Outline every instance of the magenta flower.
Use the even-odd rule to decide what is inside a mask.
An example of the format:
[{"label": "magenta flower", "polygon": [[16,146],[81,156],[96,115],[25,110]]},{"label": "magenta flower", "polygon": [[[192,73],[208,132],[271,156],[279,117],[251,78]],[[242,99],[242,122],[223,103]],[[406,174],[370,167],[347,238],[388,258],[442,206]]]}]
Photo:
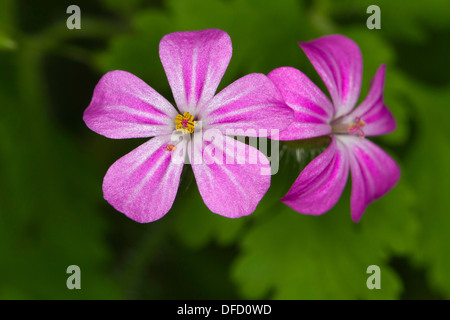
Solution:
[{"label": "magenta flower", "polygon": [[389,191],[399,179],[400,170],[395,161],[380,148],[364,137],[387,134],[396,128],[395,120],[383,101],[383,92],[385,72],[385,64],[379,68],[371,84],[370,91],[364,100],[354,109],[360,92],[362,73],[362,59],[360,50],[352,40],[340,35],[329,35],[300,45],[324,82],[330,93],[332,102],[328,99],[326,95],[299,70],[288,67],[279,68],[272,71],[268,76],[279,88],[286,103],[295,111],[295,120],[288,128],[280,133],[280,140],[296,140],[331,135],[331,142],[327,149],[310,163],[301,173],[289,191],[281,200],[296,211],[307,214],[320,215],[332,208],[340,197],[347,181],[349,168],[352,176],[351,217],[357,223],[369,204]]},{"label": "magenta flower", "polygon": [[[91,103],[85,111],[83,119],[90,129],[109,138],[120,139],[143,137],[154,137],[118,160],[109,168],[103,182],[104,198],[115,208],[137,222],[145,223],[161,219],[170,209],[175,199],[186,153],[190,160],[200,193],[206,205],[213,212],[233,219],[252,213],[270,185],[270,175],[261,175],[262,168],[270,171],[270,165],[263,153],[224,134],[232,129],[274,129],[283,130],[293,119],[293,111],[284,104],[281,95],[274,84],[264,74],[250,74],[239,79],[215,95],[216,90],[231,58],[232,50],[230,37],[224,31],[213,29],[200,31],[178,32],[164,36],[159,45],[160,56],[178,109],[136,76],[124,71],[113,71],[104,75],[96,86]],[[201,134],[211,129],[215,131],[213,135]],[[174,161],[174,155],[183,161]],[[196,155],[201,154],[200,162]]]}]

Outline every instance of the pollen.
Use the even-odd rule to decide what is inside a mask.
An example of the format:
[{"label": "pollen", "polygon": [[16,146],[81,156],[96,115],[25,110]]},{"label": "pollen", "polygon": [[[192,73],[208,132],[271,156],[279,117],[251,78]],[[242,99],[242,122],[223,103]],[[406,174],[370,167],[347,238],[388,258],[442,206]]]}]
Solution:
[{"label": "pollen", "polygon": [[170,152],[174,151],[175,149],[176,151],[176,146],[172,145],[174,144],[170,144],[166,146],[166,150]]},{"label": "pollen", "polygon": [[194,132],[194,128],[198,125],[196,121],[194,121],[194,116],[193,116],[188,112],[186,112],[182,115],[180,114],[175,117],[176,130],[182,132],[183,134],[192,133]]},{"label": "pollen", "polygon": [[355,117],[354,122],[353,122],[349,124],[347,129],[350,134],[357,134],[360,138],[364,138],[365,134],[363,130],[361,129],[367,124],[359,117]]}]

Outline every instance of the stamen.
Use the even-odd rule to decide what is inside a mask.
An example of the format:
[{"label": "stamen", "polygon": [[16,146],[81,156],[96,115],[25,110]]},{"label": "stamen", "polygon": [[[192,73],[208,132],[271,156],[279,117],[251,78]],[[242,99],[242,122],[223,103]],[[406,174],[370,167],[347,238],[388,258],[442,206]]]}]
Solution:
[{"label": "stamen", "polygon": [[194,132],[194,128],[198,125],[196,121],[194,121],[194,116],[192,116],[189,112],[185,112],[183,115],[179,114],[175,117],[176,129],[177,131],[181,131],[183,135],[184,134],[188,133],[192,133]]},{"label": "stamen", "polygon": [[176,151],[176,146],[172,144],[170,144],[166,146],[166,150],[170,152],[174,151],[175,149]]},{"label": "stamen", "polygon": [[359,117],[355,117],[355,121],[349,124],[347,129],[350,134],[354,134],[357,133],[360,138],[364,138],[365,134],[363,130],[362,131],[362,127],[364,127],[366,123]]}]

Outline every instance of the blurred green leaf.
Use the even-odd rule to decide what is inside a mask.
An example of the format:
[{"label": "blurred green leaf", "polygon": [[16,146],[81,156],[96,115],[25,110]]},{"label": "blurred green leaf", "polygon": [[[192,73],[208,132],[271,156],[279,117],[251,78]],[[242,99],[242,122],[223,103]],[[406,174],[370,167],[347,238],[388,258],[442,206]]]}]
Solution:
[{"label": "blurred green leaf", "polygon": [[[309,150],[290,142],[283,150],[283,159],[280,165],[280,172],[272,178],[272,185],[264,201],[274,200],[268,205],[260,206],[258,211],[254,213],[255,221],[248,229],[241,244],[242,250],[235,263],[233,275],[245,298],[256,299],[267,298],[288,299],[397,299],[402,291],[398,277],[389,265],[390,259],[393,255],[407,255],[414,251],[419,227],[418,219],[413,210],[415,203],[415,196],[406,179],[401,179],[397,186],[381,199],[371,204],[358,224],[354,224],[350,218],[350,181],[337,205],[329,212],[319,217],[310,216],[299,214],[277,200],[285,194],[300,172],[324,148],[318,146]],[[380,265],[382,272],[383,289],[378,292],[367,289],[365,282],[368,276],[365,272],[368,266],[373,264]]]},{"label": "blurred green leaf", "polygon": [[130,0],[126,1],[116,0],[101,0],[102,4],[107,8],[117,13],[122,14],[127,14],[131,13],[139,8],[140,4],[141,6],[143,2],[143,0]]},{"label": "blurred green leaf", "polygon": [[[99,56],[98,63],[102,71],[109,71],[115,69],[123,69],[136,74],[144,79],[159,92],[170,94],[168,84],[159,57],[158,48],[159,42],[165,34],[176,31],[189,30],[199,30],[209,28],[219,28],[228,32],[232,39],[233,45],[233,57],[220,86],[222,88],[249,72],[262,72],[267,73],[276,67],[298,59],[300,52],[296,42],[307,37],[307,30],[296,27],[299,21],[306,23],[305,11],[298,2],[290,0],[285,2],[280,6],[271,1],[244,1],[240,0],[228,1],[214,0],[205,2],[200,0],[190,1],[171,0],[167,2],[168,12],[157,9],[150,9],[140,12],[133,20],[133,33],[117,37],[112,42],[109,50]],[[278,30],[274,29],[271,25],[278,25]]]},{"label": "blurred green leaf", "polygon": [[[260,223],[256,224],[245,237],[242,243],[242,253],[236,261],[233,275],[245,298],[253,299],[271,298],[278,299],[393,299],[398,297],[401,287],[398,277],[387,264],[388,256],[386,250],[366,237],[357,226],[353,225],[348,214],[344,216],[342,211],[334,210],[321,217],[305,216],[297,213],[280,203],[276,210],[270,211],[271,217]],[[369,265],[378,265],[381,269],[381,290],[369,290],[366,286],[367,275],[366,270]]]},{"label": "blurred green leaf", "polygon": [[5,35],[0,32],[0,50],[13,50],[17,49],[17,43],[12,39]]},{"label": "blurred green leaf", "polygon": [[419,42],[423,41],[426,36],[423,26],[432,26],[436,28],[448,28],[450,24],[448,17],[448,12],[450,12],[450,5],[448,1],[444,0],[430,0],[425,3],[419,0],[414,0],[406,2],[399,1],[379,0],[375,1],[371,0],[354,1],[354,0],[333,1],[327,0],[328,14],[332,16],[336,21],[342,24],[352,24],[357,25],[361,28],[366,28],[366,21],[370,15],[366,11],[370,5],[375,5],[379,6],[381,13],[381,29],[371,32],[378,32],[384,37]]},{"label": "blurred green leaf", "polygon": [[201,196],[195,183],[191,184],[189,193],[183,195],[183,200],[177,202],[176,212],[177,216],[174,220],[173,232],[179,239],[181,243],[191,248],[200,248],[206,245],[213,240],[223,246],[229,245],[233,243],[242,230],[245,224],[250,218],[246,217],[238,219],[229,219],[211,212],[203,202]]},{"label": "blurred green leaf", "polygon": [[[54,126],[45,104],[46,100],[41,86],[43,82],[39,67],[42,52],[39,43],[31,40],[25,43],[17,55],[0,60],[0,69],[4,71],[0,76],[0,98],[2,105],[0,148],[2,156],[1,165],[2,169],[1,190],[7,190],[7,196],[2,196],[2,218],[0,222],[0,237],[2,260],[7,263],[0,263],[0,272],[2,279],[0,286],[0,295],[4,298],[10,298],[10,288],[15,295],[33,299],[121,298],[120,290],[114,283],[108,263],[111,257],[105,239],[107,224],[94,208],[94,204],[100,193],[93,183],[92,165],[83,155],[79,146],[68,138],[66,134]],[[66,283],[67,277],[66,268],[74,264],[81,267],[82,290],[68,290]]]},{"label": "blurred green leaf", "polygon": [[151,9],[140,14],[133,22],[133,29],[135,30],[132,34],[120,35],[112,39],[109,50],[98,56],[97,61],[100,68],[103,72],[114,70],[125,70],[134,74],[145,80],[152,87],[169,98],[169,87],[159,57],[159,42],[165,34],[174,31],[170,21],[163,12],[155,9]]},{"label": "blurred green leaf", "polygon": [[448,211],[450,204],[448,193],[450,189],[450,148],[448,143],[450,139],[450,130],[447,123],[449,117],[450,87],[439,90],[422,86],[404,78],[402,82],[404,91],[410,100],[413,109],[415,141],[414,145],[409,148],[406,156],[408,160],[405,167],[405,175],[409,178],[416,193],[421,196],[417,199],[416,211],[420,214],[421,230],[416,249],[413,253],[413,257],[422,265],[426,266],[430,272],[429,276],[433,286],[450,297],[450,236],[448,229],[450,218]]}]

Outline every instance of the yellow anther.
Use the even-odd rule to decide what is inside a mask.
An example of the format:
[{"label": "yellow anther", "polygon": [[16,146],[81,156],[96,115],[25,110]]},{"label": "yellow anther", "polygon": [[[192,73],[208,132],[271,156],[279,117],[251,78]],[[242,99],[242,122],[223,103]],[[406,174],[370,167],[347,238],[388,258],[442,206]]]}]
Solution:
[{"label": "yellow anther", "polygon": [[171,152],[172,151],[176,150],[176,146],[172,145],[174,144],[170,144],[166,146],[166,150]]},{"label": "yellow anther", "polygon": [[350,134],[359,134],[357,135],[361,138],[364,138],[365,134],[363,130],[362,129],[366,124],[360,117],[356,117],[354,121],[355,122],[353,122],[349,124],[347,129]]},{"label": "yellow anther", "polygon": [[194,132],[194,128],[198,125],[196,121],[194,121],[194,116],[192,116],[189,112],[185,112],[183,115],[179,114],[175,117],[176,130],[180,131],[184,134],[188,133],[192,133]]}]

